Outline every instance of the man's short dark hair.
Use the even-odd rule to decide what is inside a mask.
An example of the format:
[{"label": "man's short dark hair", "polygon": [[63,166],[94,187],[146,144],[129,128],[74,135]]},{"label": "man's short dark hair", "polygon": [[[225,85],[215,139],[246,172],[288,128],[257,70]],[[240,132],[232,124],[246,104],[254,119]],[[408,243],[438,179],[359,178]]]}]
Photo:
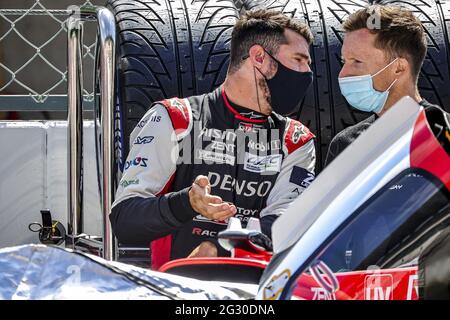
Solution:
[{"label": "man's short dark hair", "polygon": [[312,44],[313,36],[307,25],[285,15],[278,11],[263,9],[248,11],[242,15],[235,25],[232,34],[229,73],[232,73],[239,69],[244,59],[248,55],[250,48],[254,45],[260,45],[266,49],[272,55],[276,55],[281,44],[288,44],[284,34],[285,29],[291,29],[304,37],[308,44]]},{"label": "man's short dark hair", "polygon": [[427,42],[423,26],[421,22],[411,11],[399,6],[391,5],[371,5],[366,8],[358,10],[352,14],[344,21],[343,26],[345,32],[350,32],[366,28],[372,33],[376,35],[375,47],[379,49],[384,50],[389,58],[402,57],[408,60],[412,68],[412,75],[417,81],[427,50]]}]

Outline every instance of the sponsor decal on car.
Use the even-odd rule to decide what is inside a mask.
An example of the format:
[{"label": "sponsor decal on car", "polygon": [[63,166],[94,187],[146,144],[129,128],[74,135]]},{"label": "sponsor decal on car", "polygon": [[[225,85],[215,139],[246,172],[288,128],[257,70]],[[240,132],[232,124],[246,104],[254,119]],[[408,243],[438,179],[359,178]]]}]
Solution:
[{"label": "sponsor decal on car", "polygon": [[321,287],[311,287],[311,291],[313,295],[312,300],[336,300],[336,297],[334,293],[331,293],[329,292],[325,289]]},{"label": "sponsor decal on car", "polygon": [[291,273],[289,269],[285,269],[281,274],[273,276],[269,282],[265,287],[263,291],[263,299],[266,300],[276,300],[279,296],[283,290],[290,277],[291,277]]},{"label": "sponsor decal on car", "polygon": [[299,299],[304,299],[308,300],[315,299],[325,299],[332,298],[338,300],[416,300],[419,298],[418,289],[418,282],[417,267],[410,267],[406,268],[368,270],[341,272],[334,273],[339,282],[339,289],[330,296],[314,288],[323,288],[311,274],[303,273],[296,281],[297,283],[293,290],[293,297]]},{"label": "sponsor decal on car", "polygon": [[393,276],[389,274],[376,274],[372,275],[365,276],[364,285],[365,283],[364,292],[365,293],[364,300],[393,300]]},{"label": "sponsor decal on car", "polygon": [[418,278],[418,276],[417,274],[413,274],[409,276],[408,283],[407,295],[406,300],[415,300],[419,298]]}]

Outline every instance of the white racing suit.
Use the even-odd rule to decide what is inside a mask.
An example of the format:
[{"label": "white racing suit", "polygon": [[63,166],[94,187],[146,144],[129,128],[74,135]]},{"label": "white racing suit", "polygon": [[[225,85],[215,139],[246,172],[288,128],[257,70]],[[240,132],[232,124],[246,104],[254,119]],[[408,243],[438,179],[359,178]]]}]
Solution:
[{"label": "white racing suit", "polygon": [[[134,246],[151,244],[152,258],[152,267],[157,268],[169,260],[185,257],[203,241],[217,242],[217,233],[226,228],[226,221],[210,221],[193,210],[190,204],[188,192],[197,175],[209,176],[211,186],[211,194],[219,196],[225,201],[232,203],[237,207],[236,217],[242,220],[244,226],[250,217],[260,218],[263,233],[271,236],[271,225],[314,179],[315,156],[314,135],[300,122],[273,113],[268,117],[230,103],[222,87],[208,94],[182,99],[174,98],[155,103],[144,116],[130,136],[130,150],[110,216],[113,230],[120,243],[124,245]],[[221,257],[229,254],[217,245]]]}]

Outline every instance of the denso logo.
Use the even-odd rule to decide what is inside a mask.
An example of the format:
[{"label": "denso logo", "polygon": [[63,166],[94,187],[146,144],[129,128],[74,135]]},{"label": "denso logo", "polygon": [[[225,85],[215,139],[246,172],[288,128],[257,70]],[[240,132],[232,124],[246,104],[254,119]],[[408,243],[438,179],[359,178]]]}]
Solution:
[{"label": "denso logo", "polygon": [[147,144],[151,143],[154,139],[154,136],[146,136],[142,137],[138,136],[135,141],[134,144],[137,145]]},{"label": "denso logo", "polygon": [[131,167],[138,167],[136,166],[143,167],[147,167],[147,164],[148,158],[137,157],[133,160],[129,161],[126,162],[125,167],[124,169],[126,170],[130,168]]},{"label": "denso logo", "polygon": [[272,186],[272,182],[268,181],[259,182],[253,181],[245,181],[247,180],[238,181],[229,175],[221,175],[211,171],[208,175],[211,187],[217,187],[225,191],[236,192],[236,194],[241,195],[248,197],[256,196],[265,197],[270,191]]}]

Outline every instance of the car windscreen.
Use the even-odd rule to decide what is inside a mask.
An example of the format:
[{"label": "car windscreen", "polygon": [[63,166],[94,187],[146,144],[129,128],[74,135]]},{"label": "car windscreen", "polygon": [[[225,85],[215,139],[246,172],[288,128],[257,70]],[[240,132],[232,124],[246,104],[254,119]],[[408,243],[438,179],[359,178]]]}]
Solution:
[{"label": "car windscreen", "polygon": [[418,257],[418,252],[412,255],[408,253],[418,248],[416,238],[421,236],[428,229],[424,226],[429,226],[447,217],[449,201],[448,193],[444,186],[436,179],[423,173],[407,171],[396,178],[359,209],[353,219],[344,225],[344,227],[318,258],[323,261],[334,271],[350,271],[363,270],[375,265],[385,269],[406,264]]},{"label": "car windscreen", "polygon": [[[424,171],[407,169],[381,189],[350,216],[340,229],[333,233],[330,237],[310,260],[312,265],[319,261],[324,264],[334,273],[348,272],[369,270],[375,268],[385,269],[416,266],[418,257],[424,249],[446,226],[450,225],[450,201],[449,192],[441,182]],[[304,267],[296,272],[296,278],[309,269]],[[298,281],[293,282],[294,287],[298,285]]]}]

